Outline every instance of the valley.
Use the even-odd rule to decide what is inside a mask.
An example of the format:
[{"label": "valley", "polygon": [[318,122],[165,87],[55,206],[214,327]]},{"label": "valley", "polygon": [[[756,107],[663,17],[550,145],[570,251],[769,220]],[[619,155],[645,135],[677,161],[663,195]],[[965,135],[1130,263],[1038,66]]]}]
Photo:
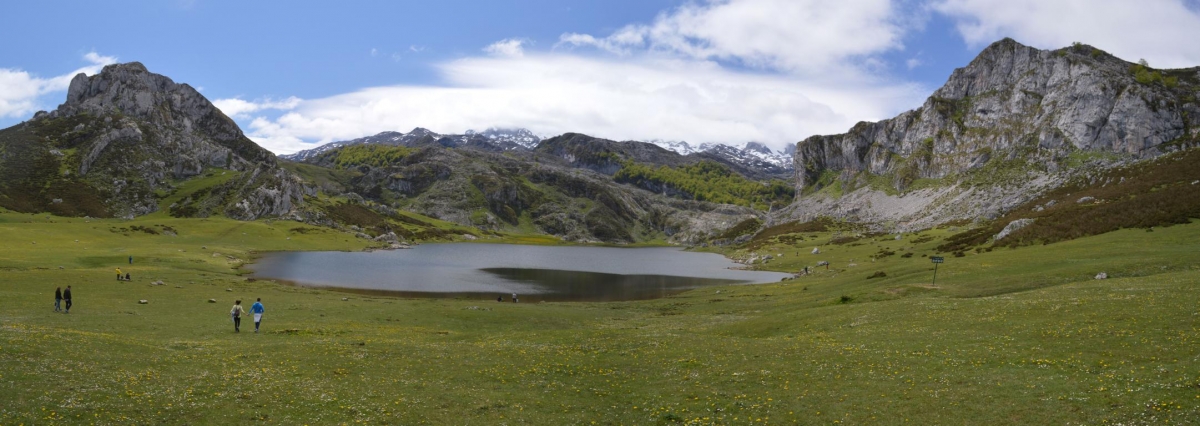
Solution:
[{"label": "valley", "polygon": [[[1200,133],[1189,118],[1200,115],[1198,68],[1162,70],[1127,62],[1085,44],[1044,51],[1006,39],[993,43],[916,109],[836,135],[812,136],[779,153],[749,140],[743,148],[670,141],[619,141],[573,132],[545,138],[519,128],[443,135],[423,127],[334,142],[282,157],[261,148],[197,90],[132,63],[108,65],[99,73],[73,77],[64,103],[0,133],[0,424],[225,424],[248,421],[288,424],[592,424],[948,424],[1168,424],[1200,419],[1196,300],[1200,300]],[[629,297],[527,298],[520,303],[495,301],[496,287],[465,289],[444,270],[411,285],[435,298],[360,285],[344,292],[251,275],[254,262],[268,263],[283,253],[397,250],[414,247],[444,250],[412,262],[536,282],[577,281],[593,287],[625,279],[666,289]],[[658,274],[634,268],[667,250],[694,259],[720,255],[777,281],[751,285],[712,281],[697,289],[687,277],[726,279],[674,257],[670,266],[689,270]],[[508,256],[576,257],[584,276],[549,267],[483,263],[482,243],[538,245],[489,247]],[[263,333],[233,333],[228,312],[233,301],[261,298],[268,309]],[[337,274],[371,275],[347,253],[327,253],[328,259],[296,255],[302,265]],[[52,311],[52,289],[72,285],[76,305],[68,315]],[[419,272],[385,253],[371,253],[398,267],[368,278]],[[132,275],[128,282],[112,279],[115,267]]]}]

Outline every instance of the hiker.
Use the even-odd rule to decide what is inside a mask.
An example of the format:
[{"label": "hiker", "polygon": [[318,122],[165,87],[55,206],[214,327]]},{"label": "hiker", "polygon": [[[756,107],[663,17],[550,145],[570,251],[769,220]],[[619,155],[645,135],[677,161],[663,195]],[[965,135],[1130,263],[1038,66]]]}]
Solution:
[{"label": "hiker", "polygon": [[122,275],[123,277],[122,271],[118,268],[116,268],[117,280],[120,281],[122,280]]},{"label": "hiker", "polygon": [[130,274],[128,273],[126,273],[124,279],[126,281],[131,281]]},{"label": "hiker", "polygon": [[62,291],[61,287],[57,287],[55,294],[55,312],[61,312],[61,302],[63,298]]},{"label": "hiker", "polygon": [[230,313],[235,327],[235,332],[240,332],[240,328],[241,316],[245,314],[245,310],[241,305],[241,300],[236,300],[234,305]]},{"label": "hiker", "polygon": [[250,311],[253,315],[254,322],[255,328],[255,333],[258,333],[262,317],[265,310],[264,306],[261,303],[261,298],[257,298],[256,302],[251,307]]},{"label": "hiker", "polygon": [[67,286],[66,290],[63,293],[63,298],[65,302],[65,313],[69,313],[69,311],[72,306],[72,299],[71,286]]},{"label": "hiker", "polygon": [[503,302],[503,297],[502,295],[498,295],[497,299],[497,302]]},{"label": "hiker", "polygon": [[517,303],[518,301],[517,294],[515,293],[512,294],[512,299],[513,303]]},{"label": "hiker", "polygon": [[129,264],[132,264],[133,259],[132,256],[129,256],[128,261]]}]

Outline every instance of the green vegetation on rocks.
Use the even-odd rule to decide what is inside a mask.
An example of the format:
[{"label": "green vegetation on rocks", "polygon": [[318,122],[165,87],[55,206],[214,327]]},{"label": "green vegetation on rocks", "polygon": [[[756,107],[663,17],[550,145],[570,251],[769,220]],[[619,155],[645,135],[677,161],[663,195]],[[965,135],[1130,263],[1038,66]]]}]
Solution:
[{"label": "green vegetation on rocks", "polygon": [[633,184],[647,189],[665,192],[679,192],[694,200],[754,207],[764,210],[775,204],[784,205],[792,201],[795,195],[795,190],[790,184],[776,180],[765,183],[749,180],[714,162],[702,161],[697,163],[675,167],[661,166],[656,167],[627,161],[614,176],[615,181]]},{"label": "green vegetation on rocks", "polygon": [[404,147],[373,144],[361,144],[348,146],[322,154],[317,161],[322,161],[332,158],[333,165],[339,169],[346,169],[361,166],[384,167],[400,161],[411,154],[415,150]]}]

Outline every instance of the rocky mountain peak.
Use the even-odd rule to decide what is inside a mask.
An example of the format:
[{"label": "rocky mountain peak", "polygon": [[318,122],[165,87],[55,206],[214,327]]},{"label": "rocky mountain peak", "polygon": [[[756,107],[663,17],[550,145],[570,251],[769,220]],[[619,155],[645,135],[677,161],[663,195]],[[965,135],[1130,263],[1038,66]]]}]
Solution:
[{"label": "rocky mountain peak", "polygon": [[750,142],[742,149],[745,151],[751,151],[763,154],[771,154],[774,152],[764,144],[757,142]]},{"label": "rocky mountain peak", "polygon": [[[797,144],[794,158],[800,199],[794,209],[804,215],[853,216],[859,220],[909,222],[919,227],[951,220],[993,217],[1063,183],[1077,172],[1070,166],[1081,158],[1098,158],[1109,164],[1143,160],[1184,147],[1198,136],[1187,117],[1200,116],[1195,94],[1200,85],[1195,70],[1157,70],[1122,60],[1093,47],[1079,43],[1058,50],[1040,50],[1006,38],[987,47],[966,66],[955,70],[946,82],[918,108],[875,123],[859,123],[845,134],[811,137]],[[841,199],[833,202],[815,192],[832,185]],[[912,190],[919,183],[927,189]]]},{"label": "rocky mountain peak", "polygon": [[406,134],[411,137],[418,138],[426,136],[438,137],[438,134],[428,129],[420,127],[416,127]]},{"label": "rocky mountain peak", "polygon": [[[304,185],[297,177],[277,167],[275,156],[246,137],[236,124],[188,84],[177,84],[168,77],[150,72],[142,63],[133,62],[106,66],[96,75],[77,74],[70,83],[65,102],[52,112],[39,112],[33,119],[7,134],[5,143],[25,149],[32,157],[43,151],[51,153],[59,164],[53,170],[65,170],[56,179],[87,190],[80,191],[104,200],[103,206],[93,201],[91,211],[113,216],[130,217],[157,211],[159,201],[156,195],[174,190],[176,182],[204,174],[230,176],[229,184],[201,199],[197,196],[188,199],[205,205],[172,212],[180,214],[224,214],[232,218],[245,219],[286,214],[303,202]],[[34,211],[41,207],[31,206],[21,208]]]},{"label": "rocky mountain peak", "polygon": [[494,140],[514,143],[528,149],[534,149],[543,139],[527,129],[521,128],[502,128],[490,127],[481,132],[470,130],[465,131],[466,136],[480,135],[489,139]]}]

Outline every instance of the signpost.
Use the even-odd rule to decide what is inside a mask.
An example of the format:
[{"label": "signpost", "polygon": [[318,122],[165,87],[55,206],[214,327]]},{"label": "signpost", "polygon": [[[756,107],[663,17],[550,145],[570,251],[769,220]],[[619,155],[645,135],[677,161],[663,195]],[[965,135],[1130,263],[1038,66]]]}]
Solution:
[{"label": "signpost", "polygon": [[944,263],[944,257],[938,256],[933,256],[929,258],[935,266],[935,271],[933,277],[933,281],[932,285],[936,287],[936,276],[938,264]]}]

